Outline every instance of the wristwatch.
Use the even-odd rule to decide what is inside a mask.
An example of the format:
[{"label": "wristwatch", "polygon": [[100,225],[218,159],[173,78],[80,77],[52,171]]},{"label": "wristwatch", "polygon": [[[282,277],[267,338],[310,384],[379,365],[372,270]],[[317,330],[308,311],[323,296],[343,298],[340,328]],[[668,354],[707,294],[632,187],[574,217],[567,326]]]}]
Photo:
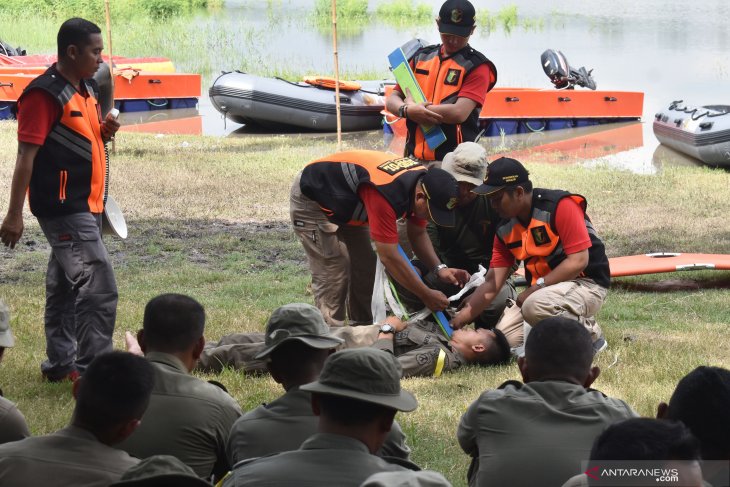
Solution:
[{"label": "wristwatch", "polygon": [[539,277],[536,281],[536,285],[541,288],[545,288],[546,286],[545,280],[543,277]]},{"label": "wristwatch", "polygon": [[398,109],[398,115],[400,118],[404,118],[405,117],[405,113],[407,109],[406,106],[407,106],[404,102]]},{"label": "wristwatch", "polygon": [[388,323],[385,323],[380,327],[379,332],[383,334],[395,334],[396,330],[395,329],[392,325]]},{"label": "wristwatch", "polygon": [[438,276],[439,271],[449,267],[445,264],[441,263],[434,267],[432,272],[437,276]]}]

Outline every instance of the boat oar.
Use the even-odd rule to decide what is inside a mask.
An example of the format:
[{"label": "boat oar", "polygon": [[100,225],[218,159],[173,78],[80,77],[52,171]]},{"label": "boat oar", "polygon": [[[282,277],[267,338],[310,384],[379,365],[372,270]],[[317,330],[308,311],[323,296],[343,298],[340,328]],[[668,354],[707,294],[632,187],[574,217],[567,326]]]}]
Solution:
[{"label": "boat oar", "polygon": [[336,8],[336,0],[332,0],[331,4],[332,6],[333,41],[334,70],[335,84],[335,95],[337,130],[337,148],[338,152],[342,150],[341,123],[339,77],[337,42],[337,31]]}]

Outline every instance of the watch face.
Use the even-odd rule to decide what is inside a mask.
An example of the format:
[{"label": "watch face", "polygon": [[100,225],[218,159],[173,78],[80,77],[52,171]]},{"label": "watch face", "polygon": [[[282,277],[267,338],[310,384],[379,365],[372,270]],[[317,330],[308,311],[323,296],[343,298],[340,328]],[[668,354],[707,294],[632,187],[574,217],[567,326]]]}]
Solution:
[{"label": "watch face", "polygon": [[380,332],[383,333],[394,333],[395,330],[394,329],[392,325],[388,324],[383,324],[380,329]]}]

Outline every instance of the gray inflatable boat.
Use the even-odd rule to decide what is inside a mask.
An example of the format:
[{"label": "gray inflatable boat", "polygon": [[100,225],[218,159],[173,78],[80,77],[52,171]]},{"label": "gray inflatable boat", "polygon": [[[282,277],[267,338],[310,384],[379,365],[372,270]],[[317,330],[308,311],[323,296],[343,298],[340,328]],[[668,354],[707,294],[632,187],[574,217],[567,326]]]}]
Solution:
[{"label": "gray inflatable boat", "polygon": [[730,167],[730,105],[712,105],[696,107],[685,104],[682,100],[671,102],[668,108],[656,113],[653,125],[654,134],[661,143],[674,149],[697,159],[709,165],[716,166]]},{"label": "gray inflatable boat", "polygon": [[[237,123],[258,125],[273,129],[302,128],[317,131],[328,132],[337,131],[335,90],[302,82],[291,82],[277,78],[266,78],[239,72],[229,72],[217,77],[209,91],[209,97],[214,107],[227,118]],[[340,106],[342,131],[350,131],[378,129],[383,125],[381,112],[384,108],[384,81],[357,81],[361,89],[353,90],[340,90]]]}]

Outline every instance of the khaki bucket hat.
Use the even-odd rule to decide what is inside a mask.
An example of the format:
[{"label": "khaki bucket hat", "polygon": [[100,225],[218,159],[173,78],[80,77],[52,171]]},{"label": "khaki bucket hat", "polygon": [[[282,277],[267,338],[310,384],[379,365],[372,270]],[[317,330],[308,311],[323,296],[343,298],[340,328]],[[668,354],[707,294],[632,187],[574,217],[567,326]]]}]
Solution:
[{"label": "khaki bucket hat", "polygon": [[317,393],[350,398],[387,407],[401,411],[411,411],[416,409],[417,402],[414,396],[409,392],[401,389],[401,382],[402,369],[396,358],[390,353],[372,348],[360,348],[339,351],[328,357],[318,380],[314,382],[301,386],[301,390]]},{"label": "khaki bucket hat", "polygon": [[254,357],[262,360],[278,347],[284,343],[294,340],[302,342],[315,349],[328,349],[335,348],[344,342],[343,340],[332,335],[320,311],[312,305],[301,303],[292,303],[277,308],[272,314],[267,323],[265,334],[265,348]]}]

